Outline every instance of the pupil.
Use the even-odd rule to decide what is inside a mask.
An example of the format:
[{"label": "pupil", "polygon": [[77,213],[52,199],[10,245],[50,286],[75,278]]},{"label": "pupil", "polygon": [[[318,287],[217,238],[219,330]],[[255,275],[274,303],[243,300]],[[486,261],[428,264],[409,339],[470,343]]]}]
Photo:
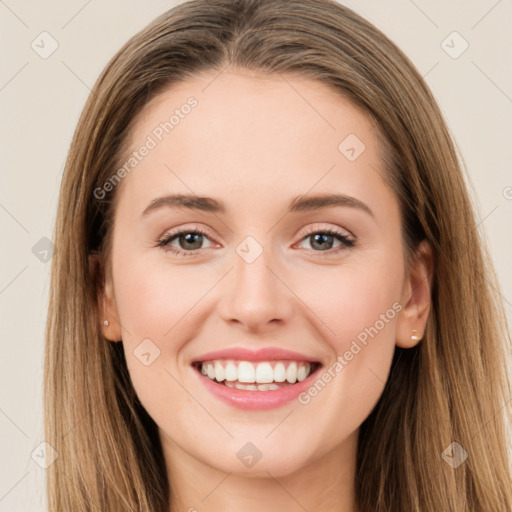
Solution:
[{"label": "pupil", "polygon": [[[199,238],[199,241],[195,240],[195,242],[197,245],[197,247],[193,247],[191,248],[193,249],[200,248],[201,242],[200,238],[203,236],[199,233],[187,233],[183,238],[185,238],[185,242],[188,244],[194,244],[194,240],[196,237]],[[181,247],[190,249],[191,247]]]},{"label": "pupil", "polygon": [[325,243],[327,238],[327,244],[330,240],[332,243],[332,235],[320,234],[316,234],[314,235],[313,236],[314,240],[314,244],[317,243],[318,239],[320,239],[321,240],[319,244],[321,249],[324,248],[325,250]]}]

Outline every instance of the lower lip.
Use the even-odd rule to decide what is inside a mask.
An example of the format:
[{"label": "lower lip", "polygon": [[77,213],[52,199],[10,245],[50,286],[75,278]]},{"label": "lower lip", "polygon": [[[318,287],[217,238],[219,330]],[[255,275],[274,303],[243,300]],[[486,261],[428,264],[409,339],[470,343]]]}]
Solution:
[{"label": "lower lip", "polygon": [[321,367],[319,367],[304,380],[277,390],[257,391],[242,390],[228,387],[223,384],[217,383],[204,375],[195,369],[194,371],[208,390],[215,396],[229,405],[248,410],[260,410],[273,409],[281,406],[295,399],[311,385]]}]

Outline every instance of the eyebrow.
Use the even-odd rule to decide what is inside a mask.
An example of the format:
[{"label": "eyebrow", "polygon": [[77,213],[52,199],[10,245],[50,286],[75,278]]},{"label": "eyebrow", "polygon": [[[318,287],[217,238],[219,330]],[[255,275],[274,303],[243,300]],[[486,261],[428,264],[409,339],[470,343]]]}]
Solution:
[{"label": "eyebrow", "polygon": [[[154,199],[145,209],[142,213],[143,217],[154,211],[165,207],[170,208],[183,208],[208,212],[213,213],[225,213],[227,209],[223,202],[213,198],[187,194],[173,194]],[[342,194],[319,194],[307,196],[299,196],[293,199],[288,208],[287,213],[313,211],[333,206],[342,207],[349,207],[361,210],[373,217],[375,217],[371,209],[363,202],[353,197]]]}]

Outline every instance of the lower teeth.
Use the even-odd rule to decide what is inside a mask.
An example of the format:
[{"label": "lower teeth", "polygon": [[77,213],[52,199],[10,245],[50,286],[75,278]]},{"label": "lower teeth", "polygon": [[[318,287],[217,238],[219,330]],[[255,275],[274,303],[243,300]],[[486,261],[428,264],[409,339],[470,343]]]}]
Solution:
[{"label": "lower teeth", "polygon": [[223,381],[222,383],[216,382],[224,385],[228,387],[245,390],[254,391],[266,391],[277,390],[281,388],[286,387],[293,385],[287,382],[281,383],[277,383],[273,382],[268,384],[244,384],[237,381],[230,382],[228,381]]}]

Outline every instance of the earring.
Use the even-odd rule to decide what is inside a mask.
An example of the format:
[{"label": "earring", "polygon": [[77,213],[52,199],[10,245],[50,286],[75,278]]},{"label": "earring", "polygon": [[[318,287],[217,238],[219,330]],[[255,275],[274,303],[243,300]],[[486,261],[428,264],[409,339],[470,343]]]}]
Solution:
[{"label": "earring", "polygon": [[411,340],[417,341],[421,339],[422,338],[419,338],[416,334],[418,331],[415,329],[412,330],[413,333],[411,337]]},{"label": "earring", "polygon": [[109,326],[109,321],[108,320],[104,320],[103,325],[105,326]]}]

